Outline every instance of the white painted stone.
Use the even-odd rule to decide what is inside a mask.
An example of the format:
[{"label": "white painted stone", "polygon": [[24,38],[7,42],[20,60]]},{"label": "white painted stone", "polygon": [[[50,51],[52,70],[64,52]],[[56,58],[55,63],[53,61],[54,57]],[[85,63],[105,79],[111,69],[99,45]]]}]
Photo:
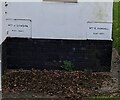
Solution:
[{"label": "white painted stone", "polygon": [[2,42],[2,3],[0,3],[0,45]]},{"label": "white painted stone", "polygon": [[[95,2],[69,3],[58,3],[60,2],[53,3],[39,2],[41,3],[31,2],[33,3],[13,2],[15,3],[10,2],[6,8],[5,10],[7,13],[5,17],[8,19],[18,19],[32,20],[31,25],[32,23],[31,32],[31,38],[35,38],[54,39],[65,39],[84,40],[88,39],[107,40],[111,40],[112,38],[112,23],[112,2],[103,2],[101,3]],[[95,25],[102,27],[109,28],[108,30],[104,31],[104,34],[100,35],[99,34],[95,35],[91,34],[97,31],[95,30],[88,30],[88,27],[92,25],[95,26]],[[26,34],[25,32],[21,33],[15,33],[14,35],[14,32],[9,34],[9,32],[10,28],[6,26],[5,29],[5,34],[7,29],[9,37],[29,37],[29,33],[28,35],[24,35]],[[99,22],[99,25],[97,24],[88,24],[88,22]],[[102,31],[98,30],[97,30],[98,33]],[[111,23],[109,24],[105,25],[107,24],[105,23]],[[11,23],[14,24],[15,22]],[[21,22],[18,23],[21,24]]]}]

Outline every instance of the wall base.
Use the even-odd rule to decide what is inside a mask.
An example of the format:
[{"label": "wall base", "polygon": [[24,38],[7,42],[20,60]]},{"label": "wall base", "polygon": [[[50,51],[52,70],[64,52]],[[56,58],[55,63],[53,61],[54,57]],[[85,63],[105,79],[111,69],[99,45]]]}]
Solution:
[{"label": "wall base", "polygon": [[62,64],[63,66],[63,61],[68,60],[66,61],[71,61],[74,65],[75,66],[75,70],[83,70],[100,71],[110,71],[111,62],[112,46],[112,41],[102,40],[70,40],[50,39],[35,39],[15,38],[7,38],[3,44],[2,63],[3,66],[5,67],[5,66],[9,69],[21,69],[19,68],[28,69],[34,68],[37,69],[49,69],[47,70],[54,69],[61,69]]}]

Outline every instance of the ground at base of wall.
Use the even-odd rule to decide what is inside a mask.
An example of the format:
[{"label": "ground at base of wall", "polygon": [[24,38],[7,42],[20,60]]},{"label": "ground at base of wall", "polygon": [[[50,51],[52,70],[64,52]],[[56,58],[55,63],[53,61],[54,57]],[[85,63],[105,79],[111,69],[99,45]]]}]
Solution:
[{"label": "ground at base of wall", "polygon": [[103,97],[101,98],[108,97],[118,97],[120,96],[119,85],[118,86],[120,80],[119,69],[120,61],[120,57],[115,49],[113,47],[112,60],[112,65],[111,72],[101,72],[75,71],[69,72],[57,70],[33,70],[35,69],[29,70],[8,70],[6,74],[2,77],[3,87],[2,85],[3,93],[3,98],[23,98],[21,99],[28,98],[71,98],[76,99],[74,98],[91,97]]},{"label": "ground at base of wall", "polygon": [[116,84],[115,80],[111,77],[110,73],[95,73],[78,71],[66,72],[67,71],[51,70],[52,71],[44,70],[9,70],[3,77],[3,87],[2,85],[3,93],[3,98],[79,98],[84,97],[103,96],[107,96],[111,97],[118,96],[120,95],[120,92],[117,91]]}]

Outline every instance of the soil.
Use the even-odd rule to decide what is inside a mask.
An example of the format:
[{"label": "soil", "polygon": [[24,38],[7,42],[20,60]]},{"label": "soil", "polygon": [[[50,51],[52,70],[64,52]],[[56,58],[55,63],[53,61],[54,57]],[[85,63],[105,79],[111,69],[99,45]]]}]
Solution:
[{"label": "soil", "polygon": [[120,96],[119,85],[119,68],[119,64],[120,58],[115,49],[113,49],[112,65],[111,72],[99,72],[77,71],[73,71],[69,72],[61,70],[37,70],[33,69],[29,70],[21,70],[23,69],[17,70],[8,70],[4,76],[3,74],[2,80],[3,98],[53,98],[51,99],[58,98],[70,98],[75,100],[76,99],[86,97],[104,96],[113,97]]}]

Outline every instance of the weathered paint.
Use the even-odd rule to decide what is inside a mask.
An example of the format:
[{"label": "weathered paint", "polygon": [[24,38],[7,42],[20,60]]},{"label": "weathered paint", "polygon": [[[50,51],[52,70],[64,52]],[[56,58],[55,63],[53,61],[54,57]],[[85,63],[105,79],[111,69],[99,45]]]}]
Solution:
[{"label": "weathered paint", "polygon": [[[53,3],[48,3],[44,2],[36,3],[35,2],[29,3],[31,2],[27,3],[10,2],[5,8],[5,12],[7,12],[7,14],[5,14],[6,19],[6,28],[4,31],[4,33],[8,32],[8,36],[10,37],[29,37],[29,34],[26,36],[26,32],[24,32],[24,29],[20,28],[21,32],[12,32],[13,29],[14,31],[13,27],[8,26],[9,24],[13,24],[17,21],[19,22],[18,25],[22,24],[24,20],[31,20],[31,28],[30,26],[31,34],[31,38],[35,38],[52,39],[63,39],[82,40],[92,39],[103,40],[112,40],[112,27],[111,29],[112,23],[112,2],[108,2],[106,3],[102,2],[102,3],[93,2],[65,3],[57,3],[59,2]],[[93,34],[95,30],[91,30],[93,31],[92,34],[89,35],[88,28],[92,26],[87,22],[100,22],[98,27],[105,28],[102,26],[106,26],[103,24],[101,24],[101,22],[105,22],[105,23],[109,22],[111,24],[107,24],[108,31],[106,30],[108,32],[104,32],[104,34],[97,35]],[[97,30],[98,32],[100,31],[98,30]],[[14,21],[9,21],[12,20]],[[21,19],[21,23],[20,21]],[[90,39],[89,37],[90,35]]]},{"label": "weathered paint", "polygon": [[0,1],[0,45],[2,42],[2,3]]},{"label": "weathered paint", "polygon": [[[108,19],[110,16],[112,16],[112,10],[111,7],[113,7],[113,3],[109,2],[108,3],[105,2],[105,3],[102,4],[100,5],[100,3],[97,4],[96,6],[97,6],[98,12],[96,12],[96,20],[106,21],[107,20],[107,22],[111,22],[112,21],[112,17],[111,17],[111,19]],[[110,8],[111,10],[109,10]],[[111,15],[109,13],[111,13]],[[111,20],[111,21],[110,21]]]},{"label": "weathered paint", "polygon": [[5,22],[6,24],[5,18],[6,20],[5,11],[5,6],[3,2],[0,2],[0,46],[4,40],[5,40],[7,36],[6,28],[5,24],[6,26]]}]

